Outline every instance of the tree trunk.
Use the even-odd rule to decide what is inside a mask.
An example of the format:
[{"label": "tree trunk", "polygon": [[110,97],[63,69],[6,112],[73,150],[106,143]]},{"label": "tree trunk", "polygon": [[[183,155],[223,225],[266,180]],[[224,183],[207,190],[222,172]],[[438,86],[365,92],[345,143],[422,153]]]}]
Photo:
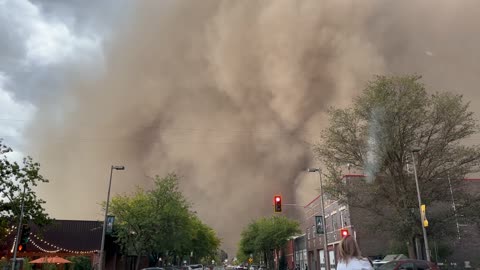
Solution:
[{"label": "tree trunk", "polygon": [[408,257],[411,259],[416,259],[415,248],[415,238],[413,237],[411,237],[409,241],[406,242],[408,251]]},{"label": "tree trunk", "polygon": [[263,252],[264,258],[264,263],[266,267],[268,267],[267,256],[266,252],[265,251]]},{"label": "tree trunk", "polygon": [[135,270],[139,270],[140,260],[141,256],[139,255],[137,255],[136,259]]}]

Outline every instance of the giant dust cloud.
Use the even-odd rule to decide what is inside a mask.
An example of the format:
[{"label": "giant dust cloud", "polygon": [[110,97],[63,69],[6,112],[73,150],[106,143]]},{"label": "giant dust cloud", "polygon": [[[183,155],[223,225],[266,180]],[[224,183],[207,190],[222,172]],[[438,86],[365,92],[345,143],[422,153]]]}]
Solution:
[{"label": "giant dust cloud", "polygon": [[[126,171],[114,172],[113,193],[130,192],[137,185],[148,189],[153,184],[150,177],[175,172],[181,177],[181,188],[203,220],[217,230],[227,251],[234,252],[241,228],[256,217],[272,214],[272,195],[282,193],[285,203],[305,203],[316,194],[313,184],[316,178],[304,174],[304,169],[313,163],[309,143],[315,143],[325,122],[325,112],[328,106],[345,106],[375,74],[416,73],[424,75],[424,82],[434,90],[456,90],[472,100],[477,95],[475,70],[480,70],[479,52],[478,1],[345,1],[341,0],[267,1],[136,1],[112,29],[113,35],[103,43],[103,58],[86,70],[95,71],[88,75],[77,72],[68,73],[64,90],[52,106],[38,109],[37,117],[29,129],[29,150],[42,164],[42,171],[52,182],[39,191],[48,202],[47,208],[53,217],[60,219],[101,219],[100,201],[105,201],[110,165],[126,165]],[[286,209],[289,214],[296,214],[292,209]],[[473,107],[480,105],[476,100]]]}]

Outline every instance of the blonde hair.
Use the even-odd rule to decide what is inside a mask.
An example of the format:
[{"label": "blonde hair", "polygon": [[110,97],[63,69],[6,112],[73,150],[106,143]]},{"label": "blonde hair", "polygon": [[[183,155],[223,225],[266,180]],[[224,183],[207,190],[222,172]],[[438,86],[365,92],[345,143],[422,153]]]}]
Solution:
[{"label": "blonde hair", "polygon": [[361,252],[356,241],[353,237],[349,235],[342,239],[339,245],[338,251],[339,261],[346,262],[344,263],[348,264],[349,260],[353,258],[361,259]]}]

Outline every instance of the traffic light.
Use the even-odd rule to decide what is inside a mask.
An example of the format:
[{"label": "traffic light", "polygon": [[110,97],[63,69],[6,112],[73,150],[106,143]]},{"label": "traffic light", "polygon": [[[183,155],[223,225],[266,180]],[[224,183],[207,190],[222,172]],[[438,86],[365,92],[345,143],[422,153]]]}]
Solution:
[{"label": "traffic light", "polygon": [[349,230],[347,229],[342,229],[340,230],[341,234],[341,237],[344,238],[350,235],[349,232]]},{"label": "traffic light", "polygon": [[27,249],[27,243],[29,242],[30,232],[30,227],[27,225],[23,225],[21,230],[20,239],[18,247],[18,251],[26,251]]},{"label": "traffic light", "polygon": [[282,199],[280,195],[275,195],[274,198],[274,212],[279,213],[277,212],[282,212]]},{"label": "traffic light", "polygon": [[429,226],[428,221],[426,217],[426,206],[427,205],[423,204],[421,206],[421,214],[422,226],[427,227]]}]

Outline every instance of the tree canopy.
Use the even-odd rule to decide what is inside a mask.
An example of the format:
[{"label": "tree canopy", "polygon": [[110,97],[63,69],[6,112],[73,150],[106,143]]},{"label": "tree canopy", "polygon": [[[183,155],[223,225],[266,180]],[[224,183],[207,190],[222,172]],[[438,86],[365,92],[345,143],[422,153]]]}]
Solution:
[{"label": "tree canopy", "polygon": [[[322,132],[321,141],[315,148],[315,152],[326,168],[324,172],[329,179],[328,188],[332,195],[349,200],[350,204],[363,208],[378,216],[376,220],[377,225],[387,229],[399,240],[410,239],[421,232],[416,188],[412,168],[412,155],[414,150],[421,150],[414,155],[423,203],[431,208],[429,234],[446,235],[445,230],[456,228],[452,223],[454,216],[451,205],[450,185],[458,205],[457,214],[467,213],[479,206],[479,195],[466,192],[464,177],[479,172],[480,148],[475,145],[467,145],[465,140],[479,131],[478,122],[461,96],[450,92],[437,92],[430,95],[420,81],[421,76],[378,76],[367,84],[363,91],[348,108],[332,108],[329,112],[329,126]],[[366,175],[365,181],[352,186],[340,180],[347,164]],[[478,222],[479,215],[478,210],[476,214],[471,214],[463,222]]]},{"label": "tree canopy", "polygon": [[296,221],[283,216],[272,216],[270,217],[265,217],[255,220],[245,227],[241,234],[241,239],[239,243],[239,251],[237,256],[240,261],[244,261],[252,254],[254,257],[254,261],[258,262],[258,258],[263,258],[268,264],[273,260],[271,250],[275,250],[278,251],[284,248],[287,244],[290,237],[300,233],[299,223]]},{"label": "tree canopy", "polygon": [[7,229],[13,225],[17,225],[21,210],[22,195],[25,188],[24,205],[24,220],[27,224],[30,220],[38,225],[43,225],[47,223],[49,219],[43,207],[45,201],[37,197],[34,188],[40,184],[49,182],[40,173],[40,164],[36,162],[30,157],[24,158],[21,164],[8,159],[7,155],[12,152],[12,149],[4,144],[0,138],[0,243],[6,235]]},{"label": "tree canopy", "polygon": [[214,259],[217,255],[220,240],[212,229],[203,223],[190,209],[191,205],[184,197],[178,187],[178,179],[176,175],[171,174],[163,178],[156,177],[154,189],[148,191],[138,188],[133,194],[113,196],[109,213],[115,216],[116,222],[114,229],[114,235],[126,254],[140,256],[149,256],[152,263],[157,262],[160,257],[164,261],[181,259],[190,256],[193,261],[199,262]]}]

